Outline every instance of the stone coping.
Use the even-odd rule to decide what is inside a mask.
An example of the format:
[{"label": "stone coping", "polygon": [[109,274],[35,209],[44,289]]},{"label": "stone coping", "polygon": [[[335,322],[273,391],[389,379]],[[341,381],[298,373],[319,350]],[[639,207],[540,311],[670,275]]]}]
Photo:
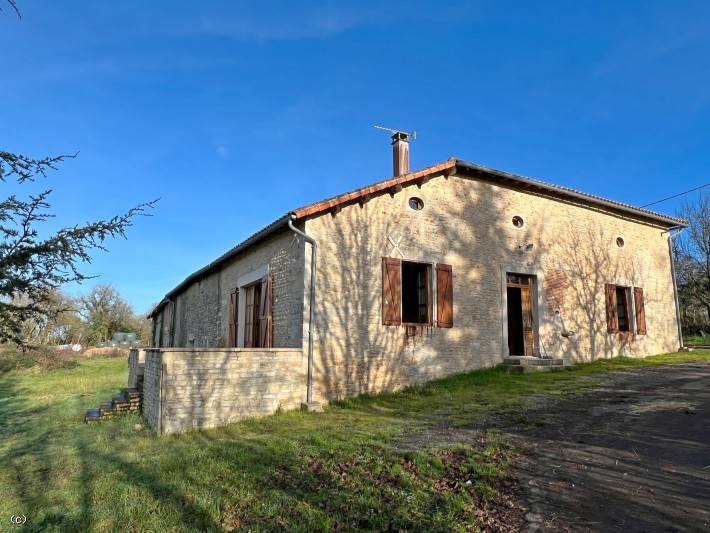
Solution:
[{"label": "stone coping", "polygon": [[203,353],[228,353],[257,352],[261,353],[276,352],[302,352],[303,348],[159,348],[141,348],[142,350],[154,352],[156,351],[167,352],[188,353],[192,352]]}]

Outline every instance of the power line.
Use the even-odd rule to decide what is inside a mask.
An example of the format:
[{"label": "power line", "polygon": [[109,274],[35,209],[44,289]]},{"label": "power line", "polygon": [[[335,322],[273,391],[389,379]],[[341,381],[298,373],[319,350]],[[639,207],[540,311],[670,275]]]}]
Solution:
[{"label": "power line", "polygon": [[661,203],[666,201],[688,193],[701,189],[705,187],[710,186],[710,182],[706,184],[689,190],[688,190],[668,197],[645,205],[641,206],[643,208],[660,203]]}]

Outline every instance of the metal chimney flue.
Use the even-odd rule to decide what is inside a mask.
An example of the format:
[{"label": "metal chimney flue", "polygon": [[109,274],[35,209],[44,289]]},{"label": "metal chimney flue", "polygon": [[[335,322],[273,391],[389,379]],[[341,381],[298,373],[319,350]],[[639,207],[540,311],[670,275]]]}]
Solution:
[{"label": "metal chimney flue", "polygon": [[393,174],[395,177],[400,175],[409,173],[410,169],[409,160],[409,134],[402,132],[397,132],[392,135],[393,159]]}]

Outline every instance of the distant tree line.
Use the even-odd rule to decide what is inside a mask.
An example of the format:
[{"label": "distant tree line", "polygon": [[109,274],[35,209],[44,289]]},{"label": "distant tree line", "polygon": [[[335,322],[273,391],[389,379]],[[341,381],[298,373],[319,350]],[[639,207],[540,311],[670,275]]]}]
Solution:
[{"label": "distant tree line", "polygon": [[[143,315],[138,315],[130,305],[112,285],[100,284],[84,295],[70,296],[59,289],[54,289],[48,299],[43,304],[42,312],[31,315],[22,321],[18,338],[14,341],[25,348],[31,348],[76,343],[86,346],[111,339],[116,332],[134,332],[145,341],[150,337],[148,319]],[[22,305],[25,297],[16,295],[17,304]]]}]

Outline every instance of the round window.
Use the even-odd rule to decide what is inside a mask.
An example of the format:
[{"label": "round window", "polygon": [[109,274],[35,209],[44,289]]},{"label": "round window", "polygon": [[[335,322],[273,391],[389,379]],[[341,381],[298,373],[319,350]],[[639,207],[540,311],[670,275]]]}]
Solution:
[{"label": "round window", "polygon": [[515,215],[512,219],[512,224],[517,228],[522,228],[524,224],[524,221],[522,217]]},{"label": "round window", "polygon": [[618,247],[623,248],[625,244],[624,239],[621,237],[617,237],[616,240],[616,244]]},{"label": "round window", "polygon": [[424,204],[423,200],[417,197],[411,197],[409,200],[409,207],[414,210],[418,211],[423,209],[424,205]]}]

